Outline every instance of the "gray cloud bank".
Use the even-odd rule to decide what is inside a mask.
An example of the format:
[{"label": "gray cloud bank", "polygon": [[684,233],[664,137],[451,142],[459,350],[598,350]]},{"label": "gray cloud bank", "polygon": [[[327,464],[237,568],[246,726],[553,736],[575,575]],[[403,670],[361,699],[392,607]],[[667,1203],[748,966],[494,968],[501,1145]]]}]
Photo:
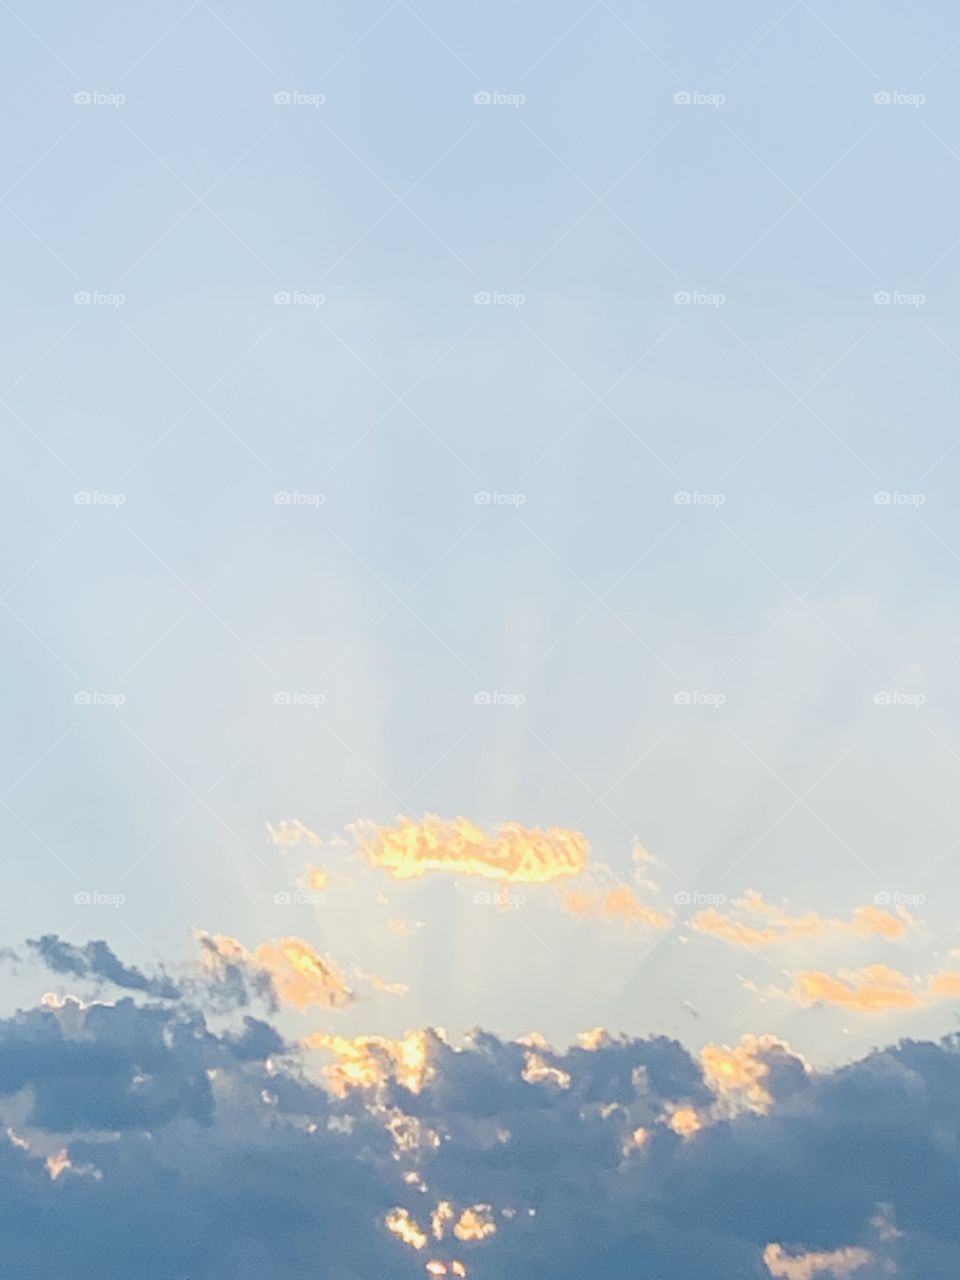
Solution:
[{"label": "gray cloud bank", "polygon": [[[377,1050],[378,1074],[367,1086],[330,1091],[319,1075],[329,1056],[286,1043],[272,1025],[240,1010],[233,1025],[215,1027],[192,996],[174,996],[171,980],[130,969],[100,943],[65,950],[42,939],[32,945],[55,971],[114,984],[125,992],[115,1003],[51,1002],[0,1020],[0,1181],[2,1274],[25,1280],[283,1280],[424,1277],[426,1264],[460,1264],[472,1280],[614,1280],[748,1280],[752,1277],[953,1280],[960,1271],[960,1037],[936,1043],[905,1041],[832,1072],[811,1072],[785,1048],[764,1049],[767,1114],[725,1109],[694,1056],[667,1038],[608,1037],[560,1052],[479,1032],[458,1047],[429,1031],[420,1041],[426,1055],[416,1084]],[[438,1205],[479,1206],[495,1228],[480,1240],[429,1225]],[[385,1225],[397,1208],[428,1238],[419,1249]],[[685,1139],[667,1121],[679,1108],[698,1114],[704,1124]]]}]

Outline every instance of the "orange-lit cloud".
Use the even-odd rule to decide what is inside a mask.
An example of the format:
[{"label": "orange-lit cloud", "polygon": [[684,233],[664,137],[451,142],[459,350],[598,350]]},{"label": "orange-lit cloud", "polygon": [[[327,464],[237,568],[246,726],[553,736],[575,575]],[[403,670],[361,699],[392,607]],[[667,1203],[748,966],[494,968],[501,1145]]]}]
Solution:
[{"label": "orange-lit cloud", "polygon": [[725,1045],[709,1044],[701,1051],[700,1058],[707,1084],[723,1103],[741,1104],[759,1113],[768,1111],[773,1100],[766,1086],[769,1068],[764,1056],[771,1051],[782,1051],[794,1057],[798,1056],[787,1043],[771,1035],[757,1036],[748,1034],[743,1036],[740,1045],[731,1048]]},{"label": "orange-lit cloud", "polygon": [[690,922],[696,931],[715,937],[729,945],[753,949],[811,938],[840,935],[863,938],[877,936],[892,940],[902,938],[914,922],[904,908],[897,908],[896,914],[873,907],[855,908],[849,921],[826,917],[814,912],[793,916],[784,908],[767,902],[759,893],[751,890],[734,902],[735,911],[725,913],[713,907],[698,913]]},{"label": "orange-lit cloud", "polygon": [[946,999],[960,999],[960,971],[941,971],[930,976],[928,980],[928,991],[932,997]]},{"label": "orange-lit cloud", "polygon": [[942,971],[922,977],[910,977],[883,964],[876,964],[855,970],[841,969],[836,975],[814,970],[804,970],[791,974],[793,985],[788,991],[771,988],[768,995],[789,998],[808,1006],[819,1004],[832,1005],[860,1013],[884,1013],[893,1010],[912,1010],[933,1005],[942,1001],[960,999],[960,971]]},{"label": "orange-lit cloud", "polygon": [[562,893],[562,904],[565,911],[572,915],[583,918],[596,918],[618,920],[627,925],[636,924],[646,927],[662,929],[669,926],[670,921],[668,917],[641,902],[628,884],[622,884],[610,889],[568,889]]},{"label": "orange-lit cloud", "polygon": [[319,1032],[306,1038],[305,1043],[308,1047],[333,1054],[337,1061],[325,1073],[330,1089],[342,1097],[352,1088],[376,1088],[393,1079],[413,1093],[419,1093],[433,1073],[429,1058],[429,1039],[425,1031],[411,1031],[399,1041],[377,1036],[360,1036],[353,1039]]},{"label": "orange-lit cloud", "polygon": [[703,1126],[702,1118],[694,1108],[689,1106],[682,1106],[673,1110],[666,1118],[667,1126],[684,1139],[690,1138],[700,1131]]},{"label": "orange-lit cloud", "polygon": [[420,822],[401,817],[393,827],[360,822],[353,827],[360,849],[372,867],[385,871],[397,879],[419,878],[433,871],[519,883],[546,883],[559,878],[579,875],[587,867],[588,843],[582,833],[558,827],[543,829],[526,827],[518,823],[503,823],[492,836],[464,818],[445,819],[429,814]]},{"label": "orange-lit cloud", "polygon": [[388,1212],[385,1219],[385,1224],[388,1230],[399,1238],[403,1243],[416,1250],[421,1250],[426,1246],[428,1239],[426,1232],[419,1226],[407,1209],[396,1207]]},{"label": "orange-lit cloud", "polygon": [[568,1089],[571,1084],[571,1078],[569,1074],[549,1064],[541,1054],[530,1050],[525,1056],[525,1065],[521,1075],[524,1081],[531,1084],[552,1084],[562,1089]]},{"label": "orange-lit cloud", "polygon": [[791,1256],[786,1254],[780,1244],[771,1243],[766,1246],[763,1255],[764,1262],[770,1275],[781,1280],[815,1280],[828,1276],[833,1277],[837,1280],[844,1280],[872,1260],[872,1254],[863,1248],[847,1247],[827,1252],[809,1252]]},{"label": "orange-lit cloud", "polygon": [[801,971],[793,975],[794,981],[793,996],[801,1003],[809,1005],[820,1003],[833,1005],[863,1013],[880,1013],[895,1009],[913,1009],[924,1003],[923,996],[907,976],[883,964],[876,964],[857,970],[840,970],[836,977],[819,971]]},{"label": "orange-lit cloud", "polygon": [[486,1239],[495,1234],[497,1229],[493,1217],[493,1211],[490,1205],[478,1204],[464,1210],[454,1226],[453,1233],[459,1241],[478,1241]]},{"label": "orange-lit cloud", "polygon": [[264,943],[248,952],[237,940],[225,935],[210,935],[198,931],[197,936],[202,945],[203,965],[213,970],[223,970],[230,965],[250,971],[268,975],[278,999],[301,1011],[312,1005],[339,1008],[355,998],[336,966],[328,959],[323,958],[304,940],[292,937]]}]

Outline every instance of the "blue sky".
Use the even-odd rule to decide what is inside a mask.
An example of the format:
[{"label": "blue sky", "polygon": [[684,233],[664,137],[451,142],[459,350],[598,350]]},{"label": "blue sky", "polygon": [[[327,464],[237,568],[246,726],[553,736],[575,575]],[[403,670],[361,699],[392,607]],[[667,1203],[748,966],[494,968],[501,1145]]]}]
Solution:
[{"label": "blue sky", "polygon": [[[293,936],[336,966],[357,998],[340,1007],[274,1008],[284,1034],[398,1035],[417,1026],[544,1034],[561,1046],[593,1025],[676,1038],[691,1052],[770,1032],[826,1070],[904,1035],[940,1037],[954,1026],[960,689],[956,672],[958,287],[956,75],[960,28],[953,6],[767,4],[499,3],[195,4],[1,7],[8,135],[0,178],[3,486],[0,668],[9,731],[0,747],[0,832],[7,871],[0,935],[21,957],[0,978],[8,1007],[35,1001],[52,983],[23,952],[22,938],[104,939],[134,967],[184,973],[198,962],[196,931],[237,940],[245,968],[271,970],[263,945]],[[502,824],[518,824],[532,849],[554,828],[590,846],[582,876],[487,879],[462,862],[396,877],[376,859],[401,814],[422,835],[432,815],[475,823],[495,852]],[[626,892],[661,922],[623,921],[604,895]],[[307,891],[308,863],[326,876],[319,903],[275,898]],[[297,845],[270,840],[281,821],[304,824]],[[60,996],[95,973],[55,970]],[[524,900],[501,910],[476,895],[510,891]],[[855,913],[874,907],[894,923],[869,929]],[[737,923],[773,936],[731,942]]]}]

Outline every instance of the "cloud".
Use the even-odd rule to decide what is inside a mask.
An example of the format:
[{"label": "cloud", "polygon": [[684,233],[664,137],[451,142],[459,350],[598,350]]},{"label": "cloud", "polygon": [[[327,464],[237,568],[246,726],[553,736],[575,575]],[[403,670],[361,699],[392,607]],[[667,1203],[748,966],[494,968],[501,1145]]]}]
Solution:
[{"label": "cloud", "polygon": [[[139,992],[109,1003],[63,999],[0,1020],[0,1152],[1,1242],[5,1273],[32,1280],[58,1275],[118,1277],[299,1280],[318,1269],[335,1280],[387,1273],[399,1280],[452,1276],[483,1280],[582,1280],[583,1275],[670,1275],[672,1279],[875,1280],[889,1273],[952,1280],[960,1270],[960,1233],[954,1205],[960,1170],[960,1035],[936,1043],[907,1040],[835,1070],[813,1070],[774,1037],[745,1037],[737,1046],[709,1045],[699,1060],[674,1040],[593,1031],[561,1050],[536,1035],[513,1041],[479,1029],[459,1043],[426,1028],[397,1039],[311,1034],[309,1046],[291,1045],[264,1019],[219,1013],[214,1027],[188,994],[174,1001]],[[248,967],[250,953],[225,946],[230,963]]]},{"label": "cloud", "polygon": [[793,998],[804,1004],[831,1004],[862,1013],[879,1013],[897,1009],[903,1010],[916,1008],[923,1004],[923,999],[907,976],[883,964],[876,964],[857,970],[840,970],[838,977],[817,971],[801,971],[793,975],[794,979]]},{"label": "cloud", "polygon": [[220,983],[244,990],[272,991],[278,1001],[302,1011],[313,1005],[336,1008],[351,1002],[356,997],[333,962],[320,956],[305,940],[293,937],[262,943],[249,953],[237,940],[225,935],[211,935],[200,932],[196,935],[202,947],[204,964]]},{"label": "cloud", "polygon": [[401,880],[419,878],[433,871],[517,883],[545,883],[561,878],[579,875],[587,866],[589,844],[580,832],[557,827],[543,829],[526,827],[516,822],[503,823],[492,836],[462,817],[449,820],[427,814],[421,822],[401,817],[394,826],[379,826],[365,821],[353,825],[359,848],[371,866]]},{"label": "cloud", "polygon": [[714,907],[699,912],[690,923],[697,932],[714,937],[732,946],[754,949],[832,935],[864,938],[881,937],[891,940],[903,938],[914,921],[902,907],[894,914],[872,906],[855,908],[849,921],[825,917],[815,912],[793,916],[784,908],[769,903],[756,891],[750,890],[733,904],[737,910],[726,914]]},{"label": "cloud", "polygon": [[631,887],[625,883],[610,889],[589,889],[571,888],[562,893],[562,906],[569,914],[582,918],[595,918],[619,921],[626,925],[634,924],[649,928],[664,929],[671,923],[669,917],[640,901]]},{"label": "cloud", "polygon": [[836,976],[818,970],[804,970],[792,973],[793,987],[787,991],[771,988],[770,995],[789,998],[804,1005],[832,1005],[860,1013],[884,1013],[894,1010],[916,1010],[943,1001],[960,999],[960,971],[941,971],[923,978],[912,978],[884,964],[875,964],[854,970],[841,969]]},{"label": "cloud", "polygon": [[378,1036],[360,1036],[351,1038],[318,1032],[306,1037],[305,1046],[331,1054],[337,1059],[325,1072],[328,1083],[336,1094],[343,1096],[351,1089],[377,1089],[393,1080],[412,1093],[419,1093],[431,1073],[430,1056],[431,1035],[422,1031],[410,1031],[403,1039],[393,1040]]},{"label": "cloud", "polygon": [[771,1276],[788,1280],[814,1280],[818,1277],[830,1276],[840,1280],[850,1276],[873,1259],[867,1250],[857,1247],[848,1247],[828,1252],[812,1252],[787,1256],[779,1244],[770,1243],[764,1251],[763,1260]]},{"label": "cloud", "polygon": [[165,974],[149,977],[135,967],[124,965],[104,940],[93,940],[81,947],[66,942],[54,934],[45,934],[39,938],[27,940],[26,946],[53,972],[92,980],[166,999],[177,999],[182,992]]},{"label": "cloud", "polygon": [[319,847],[323,843],[320,837],[299,820],[281,820],[274,826],[268,822],[266,826],[270,843],[282,847],[296,847],[302,842],[314,847]]},{"label": "cloud", "polygon": [[743,1107],[762,1114],[767,1112],[773,1104],[772,1087],[779,1071],[806,1072],[806,1065],[786,1042],[772,1035],[756,1036],[749,1033],[742,1037],[740,1045],[731,1048],[725,1045],[709,1044],[701,1050],[700,1059],[707,1083],[717,1096],[720,1112]]}]

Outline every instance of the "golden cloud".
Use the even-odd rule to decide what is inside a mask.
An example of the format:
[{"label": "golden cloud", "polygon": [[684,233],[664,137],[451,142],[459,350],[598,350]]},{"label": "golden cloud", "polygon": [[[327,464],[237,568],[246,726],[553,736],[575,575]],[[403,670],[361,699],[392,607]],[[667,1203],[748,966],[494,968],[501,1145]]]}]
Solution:
[{"label": "golden cloud", "polygon": [[565,911],[577,917],[618,920],[627,925],[636,924],[646,927],[662,929],[669,926],[671,919],[641,902],[628,884],[621,884],[612,889],[600,890],[568,889],[562,894],[562,904]]},{"label": "golden cloud", "polygon": [[703,1128],[703,1122],[697,1110],[689,1106],[681,1106],[670,1112],[666,1118],[667,1125],[677,1134],[685,1139],[691,1138]]},{"label": "golden cloud", "polygon": [[912,978],[883,964],[876,964],[855,970],[841,969],[836,976],[821,971],[805,970],[791,974],[794,985],[788,992],[773,987],[768,992],[769,996],[790,998],[804,1005],[825,1004],[845,1008],[858,1013],[882,1013],[894,1010],[910,1010],[931,1006],[942,1001],[960,999],[960,971],[942,971],[922,977]]},{"label": "golden cloud", "polygon": [[429,814],[420,822],[401,817],[393,827],[363,822],[353,825],[360,849],[372,867],[383,870],[396,879],[415,879],[434,871],[519,883],[546,883],[559,878],[578,875],[586,869],[589,845],[580,832],[558,827],[543,829],[526,827],[518,823],[503,823],[492,836],[462,817],[448,820]]},{"label": "golden cloud", "polygon": [[865,1249],[853,1246],[827,1252],[809,1252],[791,1256],[786,1254],[780,1244],[771,1243],[766,1246],[763,1255],[764,1262],[770,1275],[781,1280],[814,1280],[827,1274],[838,1280],[844,1280],[872,1260],[873,1255]]},{"label": "golden cloud", "polygon": [[428,1239],[426,1232],[419,1226],[407,1209],[396,1207],[388,1212],[385,1219],[385,1224],[388,1230],[399,1238],[403,1243],[416,1250],[421,1250],[426,1246]]},{"label": "golden cloud", "polygon": [[737,911],[725,914],[713,907],[698,913],[690,923],[697,932],[715,937],[729,945],[753,949],[832,934],[864,938],[873,935],[895,940],[903,937],[914,921],[902,907],[894,914],[872,906],[855,908],[849,921],[821,916],[816,911],[794,916],[783,908],[767,902],[760,893],[751,890],[733,903]]},{"label": "golden cloud", "polygon": [[453,1230],[455,1237],[461,1241],[479,1241],[487,1238],[496,1233],[497,1228],[493,1218],[493,1211],[490,1205],[479,1204],[464,1210],[455,1224]]},{"label": "golden cloud", "polygon": [[264,943],[248,952],[237,940],[226,935],[211,935],[198,931],[196,935],[202,946],[202,961],[210,970],[223,972],[231,965],[249,971],[268,975],[278,999],[301,1011],[312,1005],[327,1007],[341,1007],[355,998],[336,966],[329,960],[321,957],[305,940],[292,937]]},{"label": "golden cloud", "polygon": [[337,1060],[325,1073],[330,1089],[339,1096],[344,1096],[352,1088],[378,1088],[393,1079],[413,1093],[418,1093],[434,1073],[429,1060],[429,1038],[425,1031],[410,1031],[403,1039],[393,1040],[377,1036],[361,1036],[349,1038],[318,1032],[305,1039],[307,1047],[333,1054]]},{"label": "golden cloud", "polygon": [[792,994],[799,1002],[809,1005],[820,1003],[829,1004],[864,1013],[880,1013],[895,1009],[914,1009],[925,1002],[909,977],[883,964],[876,964],[857,970],[840,970],[837,977],[818,971],[801,971],[793,975],[795,983]]},{"label": "golden cloud", "polygon": [[766,1086],[769,1069],[764,1057],[770,1050],[779,1050],[796,1057],[795,1053],[787,1043],[771,1035],[756,1036],[748,1033],[742,1037],[740,1045],[733,1048],[723,1045],[709,1044],[701,1050],[700,1059],[706,1081],[721,1103],[739,1104],[762,1114],[769,1110],[773,1100]]}]

